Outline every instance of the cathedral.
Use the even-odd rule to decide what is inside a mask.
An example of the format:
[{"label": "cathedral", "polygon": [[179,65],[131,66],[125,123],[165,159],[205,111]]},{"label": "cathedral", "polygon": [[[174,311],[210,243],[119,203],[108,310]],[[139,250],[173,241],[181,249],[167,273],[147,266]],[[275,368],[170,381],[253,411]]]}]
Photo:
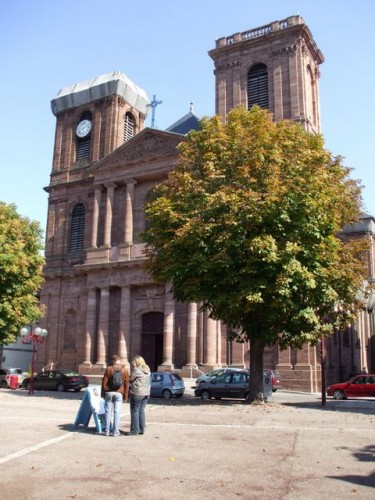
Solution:
[{"label": "cathedral", "polygon": [[[198,120],[192,110],[164,131],[145,127],[145,119],[152,105],[146,92],[121,72],[116,71],[61,89],[51,103],[56,122],[53,162],[48,188],[48,216],[46,232],[44,283],[40,297],[46,311],[42,325],[49,333],[45,343],[38,347],[38,368],[52,362],[56,367],[76,369],[88,375],[101,374],[113,355],[117,352],[126,366],[134,355],[141,354],[153,370],[177,370],[187,377],[218,366],[248,366],[250,345],[229,342],[225,325],[211,319],[195,304],[184,304],[176,302],[166,286],[156,285],[144,270],[144,245],[141,236],[146,224],[144,207],[153,186],[164,178],[177,162],[177,145],[184,140],[188,131],[198,127]],[[318,83],[324,58],[303,18],[298,15],[243,32],[219,38],[210,52],[215,78],[215,110],[224,120],[229,110],[238,105],[249,108],[255,104],[270,110],[276,120],[291,119],[313,134],[321,133]],[[355,365],[375,369],[372,308],[366,307],[358,322],[345,332],[336,332],[326,343],[328,381],[336,381]],[[302,350],[279,350],[276,344],[265,349],[264,367],[279,369],[284,388],[319,391],[321,372],[319,346],[306,345]],[[364,213],[360,223],[343,231],[373,240],[375,232],[374,219]],[[373,251],[369,257],[369,276],[373,278]]]}]

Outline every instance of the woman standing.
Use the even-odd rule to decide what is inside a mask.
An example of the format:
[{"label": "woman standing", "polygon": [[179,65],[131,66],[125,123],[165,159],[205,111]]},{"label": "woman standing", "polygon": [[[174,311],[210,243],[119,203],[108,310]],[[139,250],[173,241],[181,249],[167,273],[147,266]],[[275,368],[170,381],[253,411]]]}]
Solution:
[{"label": "woman standing", "polygon": [[130,385],[131,383],[130,393],[131,428],[129,435],[143,435],[145,430],[145,408],[150,396],[150,389],[151,385],[150,378],[150,369],[141,356],[135,356],[131,363]]}]

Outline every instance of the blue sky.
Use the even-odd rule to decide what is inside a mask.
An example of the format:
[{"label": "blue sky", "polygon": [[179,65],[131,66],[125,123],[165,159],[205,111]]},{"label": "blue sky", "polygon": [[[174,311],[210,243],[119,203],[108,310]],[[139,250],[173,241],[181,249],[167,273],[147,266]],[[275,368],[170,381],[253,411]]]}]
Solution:
[{"label": "blue sky", "polygon": [[[47,207],[47,196],[42,187],[48,186],[52,163],[55,121],[49,104],[61,88],[116,70],[121,71],[146,91],[150,99],[155,94],[163,103],[156,109],[156,127],[163,130],[188,112],[190,102],[194,102],[194,113],[201,117],[215,114],[213,63],[208,54],[218,38],[267,24],[299,13],[304,18],[326,60],[321,66],[320,89],[322,130],[327,150],[345,158],[345,164],[354,168],[352,176],[362,181],[364,209],[375,216],[375,170],[372,156],[375,132],[373,113],[375,106],[375,38],[374,34],[375,0],[230,0],[161,0],[157,1],[101,0],[0,0],[0,107],[2,114],[0,125],[0,200],[17,205],[19,213],[40,222],[45,230]],[[146,124],[151,125],[151,113]]]}]

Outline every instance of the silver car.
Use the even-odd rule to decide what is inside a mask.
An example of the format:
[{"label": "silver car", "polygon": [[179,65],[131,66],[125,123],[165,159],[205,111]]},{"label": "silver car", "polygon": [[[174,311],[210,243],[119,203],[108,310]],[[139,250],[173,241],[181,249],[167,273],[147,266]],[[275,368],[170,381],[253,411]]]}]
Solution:
[{"label": "silver car", "polygon": [[22,386],[21,385],[26,375],[28,375],[23,372],[22,369],[18,368],[1,368],[0,371],[0,388],[9,388],[10,386],[10,377],[14,375],[18,376],[18,386]]},{"label": "silver car", "polygon": [[179,374],[168,372],[152,372],[151,375],[151,397],[164,397],[165,399],[169,399],[173,397],[182,397],[185,391],[185,387],[183,379],[181,378]]}]

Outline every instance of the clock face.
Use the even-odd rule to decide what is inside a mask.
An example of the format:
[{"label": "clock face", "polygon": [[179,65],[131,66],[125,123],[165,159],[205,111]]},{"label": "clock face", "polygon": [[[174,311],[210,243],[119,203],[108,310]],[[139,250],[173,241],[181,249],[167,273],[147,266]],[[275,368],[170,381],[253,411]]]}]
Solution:
[{"label": "clock face", "polygon": [[76,134],[79,138],[83,138],[85,137],[90,133],[91,129],[91,121],[86,119],[84,120],[82,120],[78,125],[76,129]]}]

